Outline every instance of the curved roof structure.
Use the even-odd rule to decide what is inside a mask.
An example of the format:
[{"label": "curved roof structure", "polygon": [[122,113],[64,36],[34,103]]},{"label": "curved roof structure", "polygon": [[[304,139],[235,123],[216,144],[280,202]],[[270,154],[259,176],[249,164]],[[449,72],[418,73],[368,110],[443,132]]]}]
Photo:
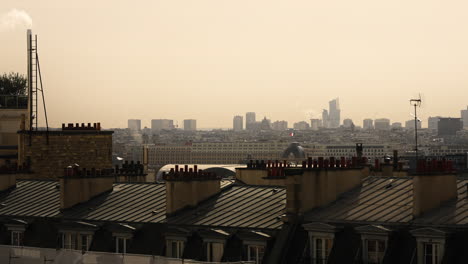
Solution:
[{"label": "curved roof structure", "polygon": [[297,159],[301,158],[301,159],[306,157],[304,150],[300,145],[298,142],[292,142],[288,147],[283,153],[282,158],[289,158],[291,154]]},{"label": "curved roof structure", "polygon": [[[236,171],[234,170],[237,168],[243,168],[248,166],[245,164],[196,164],[198,168],[200,170],[202,170],[206,172],[213,172],[217,174],[215,175],[222,177],[222,178],[231,177],[235,176]],[[176,164],[168,164],[166,165],[165,165],[157,172],[156,177],[157,180],[161,180],[163,172],[169,172],[171,168],[174,168]],[[188,165],[192,169],[195,164],[178,164],[182,169],[184,165]]]}]

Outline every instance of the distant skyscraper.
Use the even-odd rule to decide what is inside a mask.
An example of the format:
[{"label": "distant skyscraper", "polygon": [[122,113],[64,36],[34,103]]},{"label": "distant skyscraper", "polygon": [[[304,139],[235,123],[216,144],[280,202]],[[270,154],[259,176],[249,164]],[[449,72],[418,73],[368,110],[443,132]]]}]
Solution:
[{"label": "distant skyscraper", "polygon": [[320,119],[311,119],[311,126],[310,124],[311,130],[317,130],[322,126],[321,121]]},{"label": "distant skyscraper", "polygon": [[140,131],[141,129],[141,120],[137,119],[129,119],[128,122],[128,129],[134,131]]},{"label": "distant skyscraper", "polygon": [[233,130],[236,131],[242,131],[243,129],[243,117],[238,115],[239,116],[235,116],[233,120]]},{"label": "distant skyscraper", "polygon": [[401,129],[402,127],[402,123],[400,122],[395,122],[391,124],[391,128],[394,129]]},{"label": "distant skyscraper", "polygon": [[468,105],[466,110],[461,110],[461,117],[463,124],[464,129],[468,129]]},{"label": "distant skyscraper", "polygon": [[[412,119],[405,122],[405,129],[410,130],[414,130],[415,128],[415,121],[416,120]],[[421,125],[422,125],[420,121],[418,121],[417,124],[417,128],[420,129],[421,129]]]},{"label": "distant skyscraper", "polygon": [[309,125],[308,123],[304,121],[299,121],[301,122],[294,123],[293,128],[297,130],[305,130],[309,129]]},{"label": "distant skyscraper", "polygon": [[352,120],[348,118],[349,119],[344,119],[343,122],[343,127],[348,128],[352,127],[354,124]]},{"label": "distant skyscraper", "polygon": [[438,128],[438,124],[440,117],[441,116],[436,116],[438,117],[429,117],[428,120],[428,129],[435,130],[439,129]]},{"label": "distant skyscraper", "polygon": [[187,119],[185,120],[184,121],[184,130],[187,131],[196,131],[196,120],[194,119]]},{"label": "distant skyscraper", "polygon": [[332,128],[338,128],[340,125],[341,121],[340,116],[340,112],[339,99],[337,98],[329,102],[329,127]]},{"label": "distant skyscraper", "polygon": [[374,127],[373,120],[371,119],[364,119],[363,122],[363,129],[365,130],[369,130],[374,129]]},{"label": "distant skyscraper", "polygon": [[247,112],[246,115],[246,129],[249,130],[253,129],[253,127],[256,122],[256,116],[255,112]]},{"label": "distant skyscraper", "polygon": [[463,127],[463,123],[461,119],[462,118],[440,118],[438,124],[438,136],[451,136],[456,135],[456,132],[461,130]]},{"label": "distant skyscraper", "polygon": [[324,109],[323,108],[322,117],[322,126],[325,128],[329,128],[329,117],[328,110]]},{"label": "distant skyscraper", "polygon": [[390,120],[385,118],[380,118],[382,119],[377,119],[374,121],[374,125],[376,130],[390,130]]},{"label": "distant skyscraper", "polygon": [[154,119],[152,120],[151,121],[151,129],[152,131],[169,130],[174,129],[174,127],[173,120],[165,119]]},{"label": "distant skyscraper", "polygon": [[276,121],[272,123],[272,129],[275,130],[279,131],[283,131],[288,129],[288,122],[283,120],[284,121]]},{"label": "distant skyscraper", "polygon": [[264,118],[261,122],[260,127],[261,130],[269,130],[273,129],[271,127],[271,120],[266,118],[265,116]]}]

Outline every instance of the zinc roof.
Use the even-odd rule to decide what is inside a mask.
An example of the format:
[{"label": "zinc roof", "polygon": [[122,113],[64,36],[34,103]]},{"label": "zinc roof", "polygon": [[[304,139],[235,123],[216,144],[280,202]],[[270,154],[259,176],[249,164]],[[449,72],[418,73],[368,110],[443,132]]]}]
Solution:
[{"label": "zinc roof", "polygon": [[56,185],[59,184],[55,181],[41,180],[18,180],[16,188],[0,193],[0,215],[5,216],[28,217],[54,217],[59,215],[60,201],[60,192]]},{"label": "zinc roof", "polygon": [[[413,222],[413,181],[412,177],[384,177],[370,176],[363,180],[362,186],[341,195],[339,199],[327,206],[311,210],[305,217],[306,222],[314,221],[325,222],[352,222],[375,223],[393,223],[397,224]],[[414,222],[429,225],[464,225],[468,224],[468,206],[465,201],[467,196],[467,179],[458,179],[457,183],[458,187],[458,195],[457,199],[444,203],[443,206],[435,209],[414,220]]]},{"label": "zinc roof", "polygon": [[218,195],[204,202],[195,208],[190,210],[184,211],[166,220],[168,223],[180,225],[197,226],[227,227],[265,229],[278,229],[282,226],[281,215],[285,213],[286,195],[285,188],[281,187],[251,186],[236,185]]}]

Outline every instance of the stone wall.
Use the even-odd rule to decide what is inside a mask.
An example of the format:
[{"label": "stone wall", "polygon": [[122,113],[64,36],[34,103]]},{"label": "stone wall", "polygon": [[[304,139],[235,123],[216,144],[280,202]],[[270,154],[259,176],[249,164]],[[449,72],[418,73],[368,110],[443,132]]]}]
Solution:
[{"label": "stone wall", "polygon": [[19,164],[29,163],[35,178],[50,179],[54,179],[63,175],[64,168],[73,164],[77,164],[82,168],[108,169],[112,167],[112,135],[113,131],[50,131],[48,134],[44,131],[19,131]]}]

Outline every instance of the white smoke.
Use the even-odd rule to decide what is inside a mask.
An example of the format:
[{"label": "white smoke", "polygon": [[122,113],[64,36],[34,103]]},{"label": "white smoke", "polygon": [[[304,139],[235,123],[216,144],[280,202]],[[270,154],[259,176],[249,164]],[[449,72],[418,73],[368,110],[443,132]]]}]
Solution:
[{"label": "white smoke", "polygon": [[26,11],[22,10],[15,9],[11,9],[10,11],[1,15],[0,16],[0,31],[9,31],[14,30],[18,28],[25,29],[32,28],[32,19],[28,13]]}]

